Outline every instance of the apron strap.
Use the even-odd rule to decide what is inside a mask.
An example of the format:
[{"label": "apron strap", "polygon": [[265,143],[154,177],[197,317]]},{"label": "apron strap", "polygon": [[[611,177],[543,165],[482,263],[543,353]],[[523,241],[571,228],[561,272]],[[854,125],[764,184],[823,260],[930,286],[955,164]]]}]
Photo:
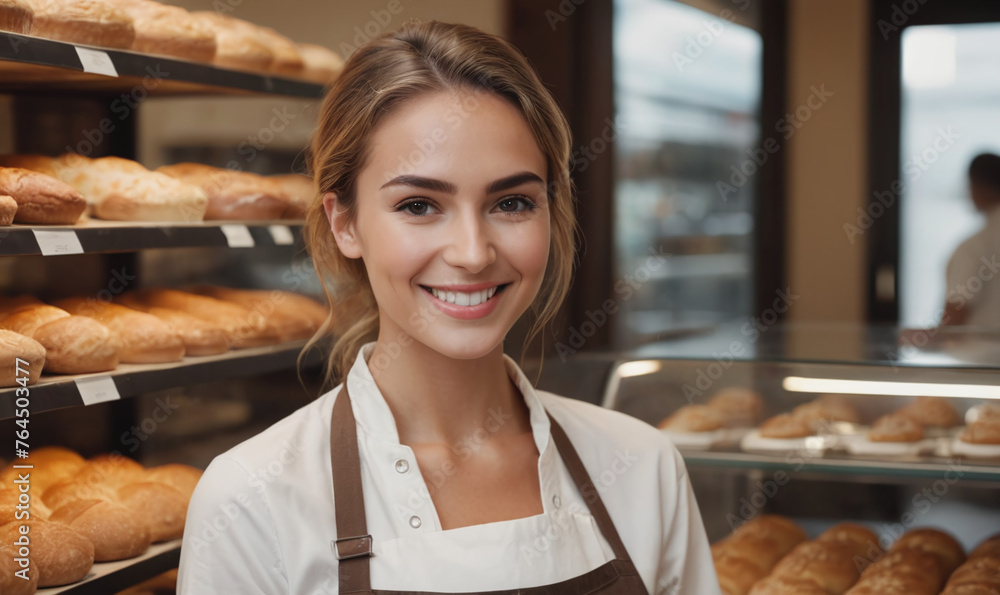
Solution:
[{"label": "apron strap", "polygon": [[369,558],[372,554],[372,539],[367,529],[361,477],[360,460],[355,419],[345,381],[334,403],[331,426],[331,457],[334,491],[337,539],[332,543],[333,553],[338,560],[340,593],[366,593],[371,591]]},{"label": "apron strap", "polygon": [[600,496],[577,452],[563,429],[546,410],[551,426],[551,433],[562,459],[602,533],[609,543],[617,559],[631,561],[630,557]]}]

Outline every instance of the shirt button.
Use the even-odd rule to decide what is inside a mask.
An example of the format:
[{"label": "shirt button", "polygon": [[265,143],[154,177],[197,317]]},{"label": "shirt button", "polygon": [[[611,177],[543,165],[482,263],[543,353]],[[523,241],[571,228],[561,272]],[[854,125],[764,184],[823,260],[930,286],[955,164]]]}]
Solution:
[{"label": "shirt button", "polygon": [[400,459],[395,462],[395,467],[396,471],[402,474],[407,472],[409,468],[409,463],[404,459]]},{"label": "shirt button", "polygon": [[561,502],[560,498],[558,495],[554,495],[553,498],[553,503],[556,508],[560,508]]},{"label": "shirt button", "polygon": [[421,519],[417,516],[411,516],[409,520],[411,527],[415,528],[415,529],[420,527],[421,525]]}]

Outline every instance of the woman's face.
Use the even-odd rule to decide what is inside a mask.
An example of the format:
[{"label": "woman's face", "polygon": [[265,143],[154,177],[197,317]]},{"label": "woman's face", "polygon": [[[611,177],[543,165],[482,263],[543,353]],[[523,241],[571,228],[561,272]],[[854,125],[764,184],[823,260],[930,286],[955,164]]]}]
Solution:
[{"label": "woman's face", "polygon": [[[509,329],[533,301],[541,285],[548,256],[550,233],[546,183],[546,160],[521,114],[504,100],[486,92],[460,90],[423,95],[404,105],[380,124],[370,142],[369,160],[357,179],[357,211],[355,221],[338,225],[335,217],[331,222],[339,247],[347,257],[363,259],[380,311],[380,340],[397,341],[402,332],[439,353],[457,359],[479,358],[500,346]],[[330,215],[332,201],[326,201]]]}]

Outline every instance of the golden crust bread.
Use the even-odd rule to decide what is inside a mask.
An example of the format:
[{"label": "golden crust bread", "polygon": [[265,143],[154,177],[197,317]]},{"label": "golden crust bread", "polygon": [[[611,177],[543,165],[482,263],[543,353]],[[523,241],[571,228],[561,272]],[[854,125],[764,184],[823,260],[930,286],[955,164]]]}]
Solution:
[{"label": "golden crust bread", "polygon": [[215,33],[204,21],[193,16],[185,9],[148,0],[106,0],[125,13],[133,20],[135,27],[135,37],[130,49],[142,53],[168,56],[196,62],[211,62],[215,56],[217,46]]},{"label": "golden crust bread", "polygon": [[24,0],[0,0],[0,31],[7,31],[24,35],[29,34],[33,19],[33,12],[29,4]]},{"label": "golden crust bread", "polygon": [[90,317],[104,325],[118,337],[121,347],[119,354],[121,363],[157,363],[177,361],[184,356],[185,350],[183,341],[170,326],[154,316],[119,305],[91,298],[67,298],[54,304],[72,314]]},{"label": "golden crust bread", "polygon": [[17,223],[34,224],[74,224],[80,217],[86,208],[87,204],[83,196],[71,186],[48,175],[27,169],[12,167],[0,167],[0,194],[12,197],[16,205],[13,221]]},{"label": "golden crust bread", "polygon": [[31,6],[33,13],[31,35],[49,39],[101,47],[126,49],[130,48],[135,36],[135,29],[131,18],[121,10],[102,0],[26,0]]}]

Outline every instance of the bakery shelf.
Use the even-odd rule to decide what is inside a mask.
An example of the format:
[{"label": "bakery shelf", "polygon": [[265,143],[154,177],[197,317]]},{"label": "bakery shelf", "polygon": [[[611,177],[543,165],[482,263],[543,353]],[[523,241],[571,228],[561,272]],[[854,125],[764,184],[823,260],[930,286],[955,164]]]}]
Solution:
[{"label": "bakery shelf", "polygon": [[[121,364],[112,372],[69,376],[44,376],[30,388],[30,414],[112,400],[116,391],[118,398],[128,398],[154,391],[218,380],[252,376],[294,367],[305,340],[277,345],[231,351],[220,355],[197,357],[187,357],[178,362],[158,364]],[[0,389],[0,420],[14,417],[16,388]],[[309,350],[304,363],[311,365],[322,361],[318,350]],[[115,387],[112,391],[109,382]]]},{"label": "bakery shelf", "polygon": [[[9,256],[72,253],[110,253],[162,248],[249,246],[248,235],[239,228],[246,227],[254,247],[272,247],[298,244],[301,236],[302,220],[246,221],[219,221],[188,223],[160,223],[104,221],[92,219],[76,225],[14,225],[0,228],[0,256]],[[68,232],[77,238],[80,247],[74,248],[72,242],[56,237],[47,241],[38,239],[47,232]]]},{"label": "bakery shelf", "polygon": [[935,457],[927,457],[917,461],[899,461],[852,458],[848,456],[828,455],[815,458],[793,456],[787,458],[785,454],[766,455],[738,452],[682,450],[682,454],[688,467],[701,467],[753,469],[768,471],[785,471],[791,479],[802,474],[816,473],[846,475],[884,480],[890,478],[909,478],[944,479],[949,472],[959,473],[962,481],[1000,482],[1000,460],[950,459]]},{"label": "bakery shelf", "polygon": [[[60,90],[97,94],[133,93],[141,89],[155,95],[214,94],[269,94],[319,99],[325,91],[322,85],[300,80],[215,67],[211,65],[125,51],[91,47],[0,31],[0,92],[30,92]],[[76,47],[104,52],[114,66],[117,77],[85,71]]]},{"label": "bakery shelf", "polygon": [[177,567],[179,562],[181,539],[154,545],[142,556],[126,560],[95,564],[84,580],[65,586],[37,590],[37,595],[71,594],[76,595],[106,595],[120,591]]}]

